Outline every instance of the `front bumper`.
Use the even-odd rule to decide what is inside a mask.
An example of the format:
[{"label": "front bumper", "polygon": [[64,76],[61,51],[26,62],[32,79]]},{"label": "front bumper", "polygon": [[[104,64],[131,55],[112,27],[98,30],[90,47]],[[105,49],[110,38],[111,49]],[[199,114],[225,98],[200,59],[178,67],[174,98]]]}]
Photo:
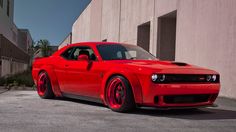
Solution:
[{"label": "front bumper", "polygon": [[151,84],[147,89],[143,89],[143,106],[162,107],[193,107],[206,106],[213,105],[214,102],[218,95],[220,88],[220,84]]}]

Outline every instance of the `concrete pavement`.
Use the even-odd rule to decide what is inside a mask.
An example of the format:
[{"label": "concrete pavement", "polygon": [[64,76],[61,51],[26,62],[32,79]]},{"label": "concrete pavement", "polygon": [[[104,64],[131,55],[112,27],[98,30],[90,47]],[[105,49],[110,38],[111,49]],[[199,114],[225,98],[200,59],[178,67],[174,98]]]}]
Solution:
[{"label": "concrete pavement", "polygon": [[35,91],[10,91],[0,94],[0,132],[41,132],[45,131],[50,132],[63,132],[67,131],[78,132],[90,132],[94,131],[99,132],[118,132],[122,131],[149,132],[166,132],[164,131],[173,132],[171,131],[180,132],[187,132],[191,131],[198,132],[236,132],[236,101],[223,98],[220,98],[216,101],[219,107],[213,108],[204,108],[197,110],[169,110],[167,111],[151,109],[139,109],[132,113],[126,114],[114,112],[99,104],[77,100],[65,99],[56,99],[52,100],[40,99]]}]

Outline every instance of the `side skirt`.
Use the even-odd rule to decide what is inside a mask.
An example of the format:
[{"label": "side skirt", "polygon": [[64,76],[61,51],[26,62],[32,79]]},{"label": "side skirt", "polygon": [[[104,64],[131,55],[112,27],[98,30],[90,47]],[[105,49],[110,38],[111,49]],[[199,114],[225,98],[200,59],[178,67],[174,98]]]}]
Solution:
[{"label": "side skirt", "polygon": [[77,95],[69,93],[64,93],[63,91],[62,96],[64,97],[76,99],[88,101],[93,102],[99,103],[103,104],[102,100],[98,98],[91,97],[79,95]]}]

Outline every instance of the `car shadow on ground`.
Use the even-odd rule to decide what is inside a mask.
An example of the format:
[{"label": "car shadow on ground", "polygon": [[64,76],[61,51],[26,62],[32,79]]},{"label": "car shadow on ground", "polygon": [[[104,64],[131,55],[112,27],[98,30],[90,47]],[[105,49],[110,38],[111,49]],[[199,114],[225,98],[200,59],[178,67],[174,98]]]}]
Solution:
[{"label": "car shadow on ground", "polygon": [[209,108],[191,109],[187,109],[165,110],[160,110],[153,108],[154,109],[146,108],[140,108],[133,112],[133,114],[145,115],[152,116],[166,117],[171,118],[185,119],[194,120],[211,120],[236,119],[236,111],[231,110],[227,110],[214,108]]},{"label": "car shadow on ground", "polygon": [[63,98],[58,97],[56,98],[54,99],[56,100],[63,101],[67,101],[71,102],[78,103],[86,105],[96,106],[101,107],[107,107],[103,105],[104,104],[89,101],[77,99],[62,97]]},{"label": "car shadow on ground", "polygon": [[[141,115],[154,116],[161,117],[176,118],[180,119],[199,120],[211,120],[236,119],[236,111],[231,110],[227,110],[218,108],[208,108],[190,109],[180,109],[162,110],[154,108],[144,107],[146,108],[138,108],[134,111],[129,113],[123,113],[126,114],[134,114]],[[56,98],[56,100],[73,102],[76,103],[78,103],[86,105],[90,105],[94,106],[107,108],[107,107],[100,103],[98,103],[87,101],[75,99],[67,98]]]}]

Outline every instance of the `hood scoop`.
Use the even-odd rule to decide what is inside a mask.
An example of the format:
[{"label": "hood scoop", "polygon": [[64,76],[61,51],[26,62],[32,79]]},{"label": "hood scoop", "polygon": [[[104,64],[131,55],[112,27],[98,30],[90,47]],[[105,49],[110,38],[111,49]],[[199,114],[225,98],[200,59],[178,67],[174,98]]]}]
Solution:
[{"label": "hood scoop", "polygon": [[179,62],[173,62],[170,64],[173,64],[179,66],[187,66],[188,64],[187,63]]}]

